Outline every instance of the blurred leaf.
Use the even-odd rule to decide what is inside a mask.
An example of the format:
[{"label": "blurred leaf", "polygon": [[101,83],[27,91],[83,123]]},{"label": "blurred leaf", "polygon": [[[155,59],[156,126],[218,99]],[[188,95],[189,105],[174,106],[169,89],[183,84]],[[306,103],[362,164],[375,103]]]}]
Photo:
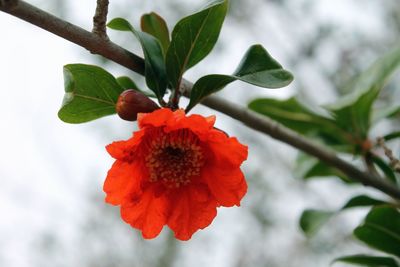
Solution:
[{"label": "blurred leaf", "polygon": [[348,263],[354,265],[364,266],[371,267],[399,267],[398,263],[393,258],[387,257],[371,256],[358,254],[360,255],[354,255],[342,257],[338,258],[333,261],[333,263],[337,262],[341,262]]},{"label": "blurred leaf", "polygon": [[158,39],[162,46],[164,54],[165,54],[168,49],[170,43],[170,39],[169,32],[167,25],[164,19],[156,13],[152,12],[148,14],[144,14],[141,18],[141,30],[151,35],[157,39]]},{"label": "blurred leaf", "polygon": [[370,246],[377,249],[393,255],[400,256],[400,213],[394,208],[386,206],[373,208],[368,214],[363,224],[354,230],[354,235],[360,240],[364,242]]},{"label": "blurred leaf", "polygon": [[296,166],[294,172],[296,176],[305,179],[309,179],[318,177],[322,177],[333,176],[338,177],[344,181],[344,182],[349,183],[354,182],[347,178],[343,173],[336,169],[317,159],[316,158],[303,153],[300,153],[297,159]]},{"label": "blurred leaf", "polygon": [[71,64],[64,66],[64,72],[65,94],[61,108],[58,115],[61,120],[68,123],[82,123],[116,113],[115,109],[115,105],[118,98],[123,89],[112,75],[100,67],[90,65],[78,64]]},{"label": "blurred leaf", "polygon": [[350,208],[359,207],[371,206],[387,204],[387,202],[380,200],[372,198],[366,195],[359,195],[350,199],[342,208],[342,210]]},{"label": "blurred leaf", "polygon": [[311,236],[317,232],[323,224],[325,224],[335,213],[335,212],[319,210],[309,209],[310,210],[305,210],[302,214],[300,218],[300,223],[299,221],[300,226],[303,231],[307,236]]},{"label": "blurred leaf", "polygon": [[390,106],[382,108],[374,108],[372,111],[372,125],[376,123],[385,118],[391,118],[400,114],[400,106],[396,105],[397,106]]},{"label": "blurred leaf", "polygon": [[143,51],[145,59],[145,76],[147,85],[156,95],[160,102],[165,93],[167,86],[167,81],[165,65],[164,58],[161,46],[158,40],[149,34],[142,32],[136,31],[129,22],[122,18],[115,18],[108,23],[107,26],[113,29],[123,31],[130,31],[137,37],[141,44]]},{"label": "blurred leaf", "polygon": [[400,137],[400,131],[396,131],[398,132],[393,132],[387,135],[386,135],[383,137],[385,141],[387,141],[398,138]]},{"label": "blurred leaf", "polygon": [[248,107],[254,111],[267,116],[279,122],[289,128],[302,134],[321,139],[327,144],[330,145],[340,146],[349,151],[353,151],[350,146],[346,149],[345,145],[348,145],[348,140],[345,132],[337,127],[336,123],[330,118],[314,113],[299,102],[296,98],[293,97],[286,100],[268,99],[269,98],[256,99],[249,103]]},{"label": "blurred leaf", "polygon": [[396,183],[397,183],[396,175],[395,174],[393,170],[385,161],[380,158],[376,156],[372,156],[372,160],[377,167],[384,173],[386,178],[388,178],[391,182]]},{"label": "blurred leaf", "polygon": [[364,139],[367,137],[371,119],[371,108],[382,87],[400,65],[400,47],[386,54],[375,62],[373,65],[364,72],[350,85],[352,89],[352,93],[345,96],[333,104],[326,106],[333,114],[337,123],[341,128],[346,129],[360,139]]},{"label": "blurred leaf", "polygon": [[188,111],[201,101],[205,97],[220,90],[233,81],[238,80],[258,86],[266,88],[278,88],[283,87],[291,83],[293,77],[291,73],[283,69],[281,65],[269,55],[265,48],[260,45],[252,45],[247,51],[237,69],[233,75],[220,75],[218,74],[208,75],[201,78],[194,84],[190,98],[190,102],[187,108]]},{"label": "blurred leaf", "polygon": [[375,199],[370,197],[366,195],[359,195],[354,197],[353,197],[340,209],[336,211],[331,211],[311,209],[305,210],[302,214],[299,222],[300,226],[303,231],[307,236],[311,236],[315,234],[329,219],[341,211],[351,208],[373,206],[378,205],[387,204],[387,202],[380,200]]},{"label": "blurred leaf", "polygon": [[228,1],[226,0],[217,0],[211,2],[207,7],[199,12],[184,18],[177,23],[173,30],[171,42],[167,52],[166,59],[167,72],[169,80],[173,88],[178,88],[184,72],[198,63],[211,52],[217,40],[227,11]]}]

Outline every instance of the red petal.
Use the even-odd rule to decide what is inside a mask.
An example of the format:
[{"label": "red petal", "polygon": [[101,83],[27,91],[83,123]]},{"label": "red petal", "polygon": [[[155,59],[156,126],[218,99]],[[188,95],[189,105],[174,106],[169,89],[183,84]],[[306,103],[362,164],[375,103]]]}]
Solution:
[{"label": "red petal", "polygon": [[170,200],[173,206],[171,209],[171,213],[168,219],[168,226],[174,231],[176,239],[187,240],[191,238],[192,234],[198,230],[206,227],[210,224],[217,214],[216,209],[217,203],[210,193],[207,187],[203,185],[189,185],[172,192],[170,196]]},{"label": "red petal", "polygon": [[136,132],[135,131],[131,138],[125,141],[117,141],[110,144],[106,146],[106,149],[111,156],[116,159],[120,160],[124,160],[129,153],[134,151],[136,148],[140,143],[146,131],[144,130],[140,130]]},{"label": "red petal", "polygon": [[139,128],[142,128],[148,126],[159,127],[165,125],[168,120],[173,119],[174,115],[174,114],[170,109],[166,108],[162,108],[154,111],[151,113],[139,113],[137,119],[138,117],[138,122]]},{"label": "red petal", "polygon": [[211,151],[210,157],[212,162],[217,164],[221,168],[227,168],[238,167],[247,159],[248,153],[248,147],[242,144],[234,137],[228,137],[221,131],[213,129],[207,140],[207,144]]},{"label": "red petal", "polygon": [[201,136],[204,135],[208,136],[209,131],[212,129],[215,121],[216,120],[212,120],[212,117],[206,118],[202,116],[198,115],[190,115],[192,116],[184,117],[184,116],[175,121],[172,120],[168,121],[165,129],[167,133],[168,132],[173,131],[181,129],[189,129],[196,134],[202,139]]},{"label": "red petal", "polygon": [[210,128],[213,128],[216,120],[216,116],[214,115],[206,117],[205,118],[206,120],[209,125]]},{"label": "red petal", "polygon": [[202,173],[202,177],[204,181],[206,181],[211,192],[219,204],[226,207],[230,207],[235,205],[240,206],[240,202],[243,197],[247,191],[247,184],[245,180],[242,172],[239,167],[231,169],[224,169],[218,168],[218,165],[212,165],[204,168]]},{"label": "red petal", "polygon": [[107,151],[113,158],[118,159],[122,159],[125,157],[126,141],[116,141],[106,146],[106,149]]},{"label": "red petal", "polygon": [[143,175],[141,172],[141,168],[139,168],[138,164],[125,162],[123,161],[117,160],[108,172],[108,174],[104,183],[103,189],[106,194],[105,202],[115,205],[119,205],[123,203],[127,198],[141,193],[141,189],[140,185],[142,180]]},{"label": "red petal", "polygon": [[148,239],[156,237],[161,231],[163,227],[166,223],[168,211],[168,202],[164,193],[156,197],[157,185],[152,185],[145,189],[142,195],[138,198],[128,203],[124,203],[121,207],[121,216],[124,221],[129,224],[133,227],[141,230],[144,238]]}]

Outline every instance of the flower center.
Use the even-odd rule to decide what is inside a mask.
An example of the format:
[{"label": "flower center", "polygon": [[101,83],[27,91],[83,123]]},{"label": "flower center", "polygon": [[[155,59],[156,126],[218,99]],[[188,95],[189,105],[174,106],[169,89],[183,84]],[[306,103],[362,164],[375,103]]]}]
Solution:
[{"label": "flower center", "polygon": [[200,176],[200,170],[204,163],[203,151],[200,145],[199,139],[189,130],[184,129],[169,133],[159,132],[154,139],[150,140],[148,153],[145,160],[150,176],[150,181],[153,182],[160,181],[169,188],[176,188],[189,183],[196,177]]}]

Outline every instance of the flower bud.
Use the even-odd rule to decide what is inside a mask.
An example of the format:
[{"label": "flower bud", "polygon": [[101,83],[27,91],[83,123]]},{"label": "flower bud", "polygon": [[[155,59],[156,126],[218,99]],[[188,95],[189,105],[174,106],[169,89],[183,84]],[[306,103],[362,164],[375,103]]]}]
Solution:
[{"label": "flower bud", "polygon": [[117,101],[116,110],[120,118],[129,121],[137,121],[137,113],[149,113],[160,108],[157,104],[144,94],[132,89],[128,89],[121,93]]}]

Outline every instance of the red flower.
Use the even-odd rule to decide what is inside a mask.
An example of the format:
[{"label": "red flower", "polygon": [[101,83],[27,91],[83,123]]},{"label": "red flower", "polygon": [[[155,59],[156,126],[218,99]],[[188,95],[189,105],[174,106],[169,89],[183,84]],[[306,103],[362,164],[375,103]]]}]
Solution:
[{"label": "red flower", "polygon": [[138,118],[139,129],[129,140],[114,142],[107,146],[107,151],[116,160],[109,172],[104,184],[104,190],[107,195],[105,201],[114,205],[121,205],[121,218],[133,227],[141,230],[144,238],[154,238],[159,234],[164,225],[168,225],[175,233],[175,237],[181,240],[189,240],[193,233],[208,226],[216,215],[216,207],[221,206],[240,206],[240,201],[247,191],[247,185],[240,167],[242,163],[247,157],[247,147],[239,143],[235,137],[228,137],[221,131],[214,128],[215,116],[205,118],[199,115],[185,116],[183,109],[173,112],[169,109],[163,108],[147,114],[139,113]]}]

